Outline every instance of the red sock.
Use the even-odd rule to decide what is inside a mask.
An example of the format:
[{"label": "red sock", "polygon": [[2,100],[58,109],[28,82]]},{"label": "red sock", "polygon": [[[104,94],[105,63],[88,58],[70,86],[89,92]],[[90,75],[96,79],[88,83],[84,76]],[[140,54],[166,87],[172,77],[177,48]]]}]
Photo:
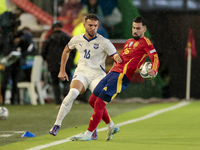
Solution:
[{"label": "red sock", "polygon": [[[106,107],[103,108],[105,108],[103,112],[102,120],[107,124],[111,121],[111,119],[107,111]],[[97,96],[96,96],[93,94],[92,93],[89,99],[89,104],[92,105],[90,106],[94,108],[95,101],[97,100]]]},{"label": "red sock", "polygon": [[98,97],[93,94],[92,93],[89,99],[89,101],[88,101],[92,108],[94,108],[94,104],[97,98]]},{"label": "red sock", "polygon": [[103,114],[103,113],[105,109],[106,103],[105,105],[104,101],[99,98],[97,98],[95,103],[94,106],[94,110],[91,118],[89,124],[88,130],[92,132],[95,130],[102,118]]}]

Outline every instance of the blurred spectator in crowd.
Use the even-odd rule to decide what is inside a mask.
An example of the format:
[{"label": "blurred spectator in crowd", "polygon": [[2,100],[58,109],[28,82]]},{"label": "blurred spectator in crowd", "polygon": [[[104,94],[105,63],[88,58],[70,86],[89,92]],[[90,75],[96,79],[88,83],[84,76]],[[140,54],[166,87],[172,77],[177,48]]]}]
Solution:
[{"label": "blurred spectator in crowd", "polygon": [[63,4],[61,11],[59,15],[58,20],[60,20],[63,24],[63,28],[69,32],[70,33],[71,33],[74,27],[73,25],[73,21],[78,17],[78,13],[79,13],[83,6],[81,2],[80,4],[80,0],[68,0],[67,2]]},{"label": "blurred spectator in crowd", "polygon": [[122,15],[117,6],[117,0],[111,0],[103,1],[105,0],[100,0],[100,3],[99,3],[102,8],[104,15],[104,26],[110,28],[108,27],[112,27],[118,24],[122,21]]},{"label": "blurred spectator in crowd", "polygon": [[[19,79],[20,75],[20,71],[21,69],[20,64],[20,60],[18,59],[17,61],[5,67],[5,69],[2,74],[3,75],[3,79],[1,85],[1,90],[3,101],[3,105],[5,101],[5,95],[7,88],[9,82],[10,77],[12,82],[11,100],[11,104],[16,104],[17,101],[19,104],[19,92],[17,87],[17,83]],[[8,56],[11,52],[16,51],[16,45],[14,45],[18,43],[14,42],[15,41],[15,37],[13,33],[1,33],[0,41],[0,45],[1,53],[4,57],[4,58]]]},{"label": "blurred spectator in crowd", "polygon": [[[117,7],[117,0],[98,0],[98,5],[100,5],[104,16],[110,15],[115,7]],[[88,0],[82,0],[80,1],[84,4],[87,4]]]},{"label": "blurred spectator in crowd", "polygon": [[0,14],[2,14],[7,10],[6,1],[7,0],[1,0],[0,3]]},{"label": "blurred spectator in crowd", "polygon": [[104,25],[108,27],[110,27],[114,26],[118,24],[122,21],[122,15],[118,8],[116,7],[115,7],[110,15],[105,16],[104,19]]},{"label": "blurred spectator in crowd", "polygon": [[[101,24],[108,32],[112,32],[111,33],[115,31],[115,26],[122,22],[122,15],[117,6],[117,0],[98,0],[97,4],[99,4],[96,6],[100,6],[101,9],[103,14],[103,19],[100,14],[99,17],[101,17],[102,21],[101,20],[102,24]],[[88,4],[89,0],[81,0],[81,1],[84,5],[84,6]],[[105,31],[104,28],[103,30]]]},{"label": "blurred spectator in crowd", "polygon": [[92,13],[97,15],[97,16],[101,18],[102,22],[104,20],[104,16],[100,5],[98,5],[98,0],[88,0],[86,4],[83,6],[88,12],[88,13]]},{"label": "blurred spectator in crowd", "polygon": [[[60,81],[59,77],[58,79],[59,70],[60,72],[60,67],[61,57],[63,50],[69,41],[70,41],[71,37],[65,33],[61,31],[62,25],[63,24],[59,21],[53,23],[52,27],[53,33],[50,35],[48,37],[44,43],[43,44],[42,51],[42,55],[45,61],[46,59],[48,66],[48,71],[50,71],[52,80],[53,82],[53,88],[56,101],[56,108],[59,108],[61,104],[62,100],[61,95],[61,90],[59,85]],[[66,72],[69,76],[70,81],[72,77],[71,73],[71,69],[75,68],[74,67],[74,60],[75,52],[76,51],[72,52],[66,66]],[[66,81],[62,81],[63,85],[64,85],[63,94],[64,97],[68,94],[70,82]]]},{"label": "blurred spectator in crowd", "polygon": [[[1,60],[1,64],[2,62],[6,67],[2,74],[3,75],[3,79],[1,85],[1,90],[3,101],[3,105],[5,102],[5,95],[7,88],[8,82],[9,84],[9,80],[11,77],[12,85],[11,104],[14,104],[19,103],[19,91],[17,87],[17,83],[20,76],[20,71],[21,69],[19,56],[17,59],[10,57],[11,59],[5,59],[8,58],[12,52],[17,52],[17,45],[19,44],[20,40],[18,37],[17,27],[20,25],[20,22],[19,22],[14,14],[10,12],[4,12],[0,17],[0,25],[1,29],[0,34],[0,52],[3,56],[3,59]],[[4,63],[2,61],[4,59],[5,60]]]},{"label": "blurred spectator in crowd", "polygon": [[87,10],[83,8],[79,13],[77,19],[76,18],[73,22],[74,28],[72,32],[72,36],[74,36],[85,33],[84,23],[85,17],[88,13],[88,11]]},{"label": "blurred spectator in crowd", "polygon": [[19,41],[17,46],[17,50],[21,52],[21,56],[20,61],[21,62],[22,74],[20,80],[23,81],[30,81],[31,73],[33,62],[34,56],[36,55],[36,51],[34,46],[33,37],[32,33],[29,27],[24,27],[22,30],[18,31],[18,37],[17,37]]},{"label": "blurred spectator in crowd", "polygon": [[10,0],[0,0],[0,14],[2,14],[7,11],[8,11],[8,10],[12,12],[17,10],[17,6]]},{"label": "blurred spectator in crowd", "polygon": [[103,27],[102,19],[100,17],[99,19],[99,26],[97,32],[97,33],[102,35],[104,37],[108,39],[109,37],[107,30]]},{"label": "blurred spectator in crowd", "polygon": [[65,16],[68,15],[73,18],[75,19],[75,17],[76,19],[79,12],[82,8],[83,6],[81,2],[80,4],[80,0],[68,0],[67,2],[63,4],[61,11],[59,15],[61,16]]}]

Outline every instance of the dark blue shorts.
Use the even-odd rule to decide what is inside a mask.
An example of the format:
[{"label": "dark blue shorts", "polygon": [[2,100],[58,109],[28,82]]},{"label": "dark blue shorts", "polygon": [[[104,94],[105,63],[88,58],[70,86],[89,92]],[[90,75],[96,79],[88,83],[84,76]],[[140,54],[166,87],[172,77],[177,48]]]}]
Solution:
[{"label": "dark blue shorts", "polygon": [[115,98],[118,93],[120,93],[126,89],[130,82],[130,81],[126,76],[125,74],[116,72],[111,72],[107,75],[101,80],[94,90],[93,94],[98,97],[107,102],[109,102]]}]

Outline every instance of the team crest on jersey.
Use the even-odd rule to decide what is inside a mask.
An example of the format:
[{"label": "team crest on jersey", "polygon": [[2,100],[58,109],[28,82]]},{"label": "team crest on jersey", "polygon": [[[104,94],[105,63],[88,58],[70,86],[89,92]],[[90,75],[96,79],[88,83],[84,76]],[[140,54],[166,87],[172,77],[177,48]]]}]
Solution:
[{"label": "team crest on jersey", "polygon": [[133,48],[136,48],[138,46],[139,42],[138,41],[134,43]]},{"label": "team crest on jersey", "polygon": [[99,48],[99,44],[94,44],[94,49],[98,49]]}]

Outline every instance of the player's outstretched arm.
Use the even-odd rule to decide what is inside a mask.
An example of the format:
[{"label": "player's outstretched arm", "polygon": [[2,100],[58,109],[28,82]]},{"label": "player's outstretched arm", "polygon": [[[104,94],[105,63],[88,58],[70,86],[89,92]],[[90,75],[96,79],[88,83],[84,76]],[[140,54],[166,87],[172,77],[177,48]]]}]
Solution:
[{"label": "player's outstretched arm", "polygon": [[69,55],[71,51],[71,49],[70,51],[67,45],[66,45],[63,51],[61,58],[60,73],[59,71],[58,77],[63,81],[67,80],[68,81],[69,81],[68,76],[65,71],[67,60],[68,62]]},{"label": "player's outstretched arm", "polygon": [[122,63],[122,60],[119,54],[114,54],[113,59],[118,63]]}]

